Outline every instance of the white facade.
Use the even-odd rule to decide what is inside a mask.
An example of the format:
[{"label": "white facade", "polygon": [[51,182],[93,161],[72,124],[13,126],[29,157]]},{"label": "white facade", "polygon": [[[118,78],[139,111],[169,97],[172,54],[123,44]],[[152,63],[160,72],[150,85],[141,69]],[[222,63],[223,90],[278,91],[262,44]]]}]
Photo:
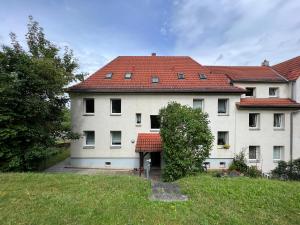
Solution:
[{"label": "white facade", "polygon": [[[175,101],[181,104],[193,106],[193,99],[204,99],[204,111],[208,113],[212,132],[215,137],[214,145],[209,158],[206,162],[210,162],[210,168],[213,169],[227,168],[235,154],[243,150],[248,158],[249,156],[249,146],[258,146],[259,150],[257,160],[249,160],[249,165],[255,165],[266,173],[274,168],[277,160],[273,160],[274,154],[274,145],[277,152],[278,146],[282,148],[281,159],[285,160],[289,160],[290,156],[290,110],[248,110],[237,109],[235,104],[240,101],[240,97],[246,97],[239,94],[230,94],[226,95],[220,94],[152,94],[154,93],[144,94],[139,93],[131,94],[76,94],[74,92],[71,96],[71,104],[73,131],[83,134],[86,131],[95,131],[95,141],[94,146],[85,146],[85,137],[73,142],[71,146],[71,162],[73,166],[121,169],[131,169],[139,167],[139,155],[134,151],[138,133],[160,132],[157,130],[152,130],[150,126],[150,115],[158,115],[159,109],[166,106],[168,102]],[[256,87],[256,98],[269,98],[269,88],[274,87],[279,88],[279,98],[291,98],[291,92],[289,84],[285,83],[255,83],[236,83],[235,85],[241,87]],[[219,131],[223,131],[228,132],[228,139],[229,149],[225,149],[217,145],[217,135]],[[300,142],[299,132],[300,124],[300,115],[294,116],[294,146],[299,146]],[[95,110],[93,114],[84,114],[84,98],[90,98],[94,99]],[[122,113],[117,115],[111,113],[111,99],[121,99]],[[283,114],[284,121],[284,125],[280,130],[273,127],[274,112]],[[218,114],[218,99],[228,99],[228,113],[225,115]],[[256,129],[249,128],[249,113],[259,113],[259,127]],[[111,141],[111,131],[121,131],[121,146],[112,146]],[[300,148],[294,148],[293,154],[294,158],[300,156]],[[141,124],[136,125],[136,113],[141,113]],[[300,89],[299,81],[297,81],[298,88]]]}]

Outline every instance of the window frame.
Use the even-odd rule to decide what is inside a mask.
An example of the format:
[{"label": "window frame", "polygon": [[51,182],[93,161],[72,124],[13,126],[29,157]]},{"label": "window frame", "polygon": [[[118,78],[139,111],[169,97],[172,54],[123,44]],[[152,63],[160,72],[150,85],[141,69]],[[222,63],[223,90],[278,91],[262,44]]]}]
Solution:
[{"label": "window frame", "polygon": [[[273,116],[273,129],[276,130],[284,130],[285,128],[285,114],[283,113],[274,113]],[[281,120],[281,126],[279,127],[274,126],[275,124],[275,115],[281,115],[282,119]]]},{"label": "window frame", "polygon": [[152,128],[152,117],[155,116],[159,118],[160,120],[159,115],[150,115],[150,131],[159,131],[160,129],[160,127],[161,125],[159,121],[159,128]]},{"label": "window frame", "polygon": [[[202,98],[193,98],[193,109],[200,109],[203,113],[204,109],[204,99]],[[195,100],[196,101],[201,101],[202,102],[201,107],[202,108],[195,108],[194,105]]]},{"label": "window frame", "polygon": [[[229,131],[217,131],[217,144],[218,148],[224,148],[224,145],[229,145]],[[219,144],[219,133],[225,133],[225,143],[223,144]]]},{"label": "window frame", "polygon": [[[248,116],[248,124],[249,130],[259,130],[260,128],[260,113],[249,113]],[[251,127],[250,124],[250,115],[256,115],[257,119],[256,120],[256,125],[255,127]]]},{"label": "window frame", "polygon": [[159,83],[159,77],[157,76],[152,76],[151,78],[151,82],[152,84],[156,84]]},{"label": "window frame", "polygon": [[250,90],[248,89],[253,89],[253,95],[251,96],[247,96],[247,92],[245,95],[246,98],[255,98],[256,96],[256,87],[247,87],[244,89],[248,90],[246,89]]},{"label": "window frame", "polygon": [[[273,147],[273,154],[272,159],[273,157],[273,162],[277,162],[283,160],[284,160],[284,146],[276,145],[274,146]],[[275,148],[276,148],[279,147],[279,156],[280,154],[279,158],[274,158],[274,152]]]},{"label": "window frame", "polygon": [[[136,126],[141,126],[142,124],[142,113],[136,113],[135,116],[136,114],[135,118],[135,122]],[[140,117],[140,123],[138,123],[138,114]]]},{"label": "window frame", "polygon": [[133,75],[133,73],[131,72],[125,72],[124,77],[125,80],[131,80]]},{"label": "window frame", "polygon": [[[121,98],[111,98],[110,101],[110,115],[117,115],[118,116],[122,114],[122,102]],[[120,102],[120,113],[114,113],[113,110],[113,101],[116,101],[114,100],[119,100]]]},{"label": "window frame", "polygon": [[[95,98],[87,97],[88,98],[83,98],[83,115],[94,115],[95,113]],[[87,112],[87,109],[86,111],[87,107],[86,108],[87,104],[87,100],[93,100],[93,104],[94,112]]]},{"label": "window frame", "polygon": [[[96,132],[93,130],[84,130],[83,133],[84,133],[84,137],[83,148],[86,149],[93,149],[95,148],[96,138],[95,139]],[[94,138],[94,143],[92,144],[87,144],[87,133],[89,132],[93,132]]]},{"label": "window frame", "polygon": [[[248,148],[248,159],[250,163],[256,163],[260,162],[260,146],[254,145],[250,145]],[[255,157],[257,158],[253,159],[255,158],[250,158],[250,148],[253,147],[255,148]]]},{"label": "window frame", "polygon": [[[279,98],[279,87],[269,87],[269,98]],[[276,95],[270,95],[270,90],[272,89],[276,89],[275,94]]]},{"label": "window frame", "polygon": [[[224,116],[224,115],[228,116],[229,114],[229,99],[227,98],[218,98],[217,105],[217,111],[219,116]],[[226,111],[225,113],[221,112],[219,112],[219,101],[221,100],[225,100],[226,105],[225,107]]]},{"label": "window frame", "polygon": [[[111,130],[110,133],[110,147],[113,148],[121,148],[122,146],[122,131],[118,130]],[[120,144],[113,144],[113,133],[115,133],[118,132],[120,133]]]}]

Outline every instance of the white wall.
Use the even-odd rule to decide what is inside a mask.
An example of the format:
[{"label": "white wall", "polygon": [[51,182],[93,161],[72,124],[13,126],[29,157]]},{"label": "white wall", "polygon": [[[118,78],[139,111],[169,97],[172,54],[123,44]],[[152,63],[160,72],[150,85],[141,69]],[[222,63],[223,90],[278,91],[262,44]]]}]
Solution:
[{"label": "white wall", "polygon": [[[71,146],[71,162],[74,166],[89,167],[105,167],[105,162],[108,161],[112,162],[111,168],[125,169],[130,169],[138,167],[139,157],[135,150],[136,141],[138,133],[146,133],[153,132],[150,128],[150,115],[157,115],[160,109],[168,104],[168,102],[175,101],[179,103],[192,106],[194,98],[204,98],[204,111],[209,114],[210,125],[212,132],[215,137],[214,145],[210,155],[211,168],[219,169],[219,162],[226,162],[226,168],[236,152],[247,150],[249,145],[259,145],[261,148],[261,156],[264,158],[258,166],[265,171],[273,169],[276,165],[273,161],[273,145],[285,146],[285,159],[289,160],[289,147],[290,121],[289,111],[260,110],[261,116],[260,120],[261,122],[260,130],[255,131],[249,130],[248,123],[248,119],[249,110],[237,110],[235,103],[240,101],[240,95],[203,95],[181,94],[92,94],[72,94],[71,99],[72,121],[74,131],[81,133],[86,130],[95,130],[95,149],[83,149],[83,138],[73,142]],[[110,148],[110,130],[118,130],[122,131],[122,147],[115,149]],[[285,129],[278,131],[273,130],[273,112],[280,112],[285,113]],[[95,98],[95,116],[85,116],[83,112],[83,98]],[[230,149],[219,149],[217,145],[217,131],[228,131]],[[118,116],[114,116],[110,115],[110,98],[118,98],[122,99],[122,115]],[[218,98],[229,98],[229,115],[225,116],[221,116],[217,114]],[[142,113],[142,126],[136,126],[135,121],[135,113]],[[298,138],[296,142],[300,142],[300,138],[298,134]],[[296,152],[299,156],[300,149]]]},{"label": "white wall", "polygon": [[[250,165],[256,165],[265,172],[269,171],[275,167],[278,163],[273,162],[273,146],[284,146],[284,160],[289,160],[290,154],[290,114],[288,111],[272,110],[240,110],[237,114],[237,123],[236,150],[237,152],[244,151],[247,158],[249,153],[249,146],[260,146],[261,158],[260,163],[250,163]],[[278,130],[273,128],[273,113],[284,113],[285,115],[284,129]],[[260,126],[258,130],[249,129],[249,123],[248,125],[250,111],[252,113],[260,113]]]},{"label": "white wall", "polygon": [[[279,97],[282,98],[291,98],[291,95],[289,85],[288,83],[247,83],[240,83],[236,82],[238,83],[234,83],[234,85],[240,87],[244,88],[249,87],[255,87],[256,89],[256,98],[269,98],[269,88],[272,87],[278,87],[279,89]],[[243,96],[244,98],[244,95]]]},{"label": "white wall", "polygon": [[[213,95],[169,94],[130,94],[110,95],[90,94],[80,95],[72,94],[71,97],[72,122],[74,131],[81,133],[86,130],[95,130],[95,149],[83,149],[83,138],[72,143],[71,158],[82,158],[89,159],[86,166],[95,167],[95,163],[90,163],[91,159],[120,159],[124,158],[128,159],[132,159],[125,168],[135,165],[139,155],[135,151],[135,146],[138,133],[147,133],[152,132],[150,128],[150,115],[157,115],[160,109],[168,104],[168,102],[175,101],[183,104],[192,106],[194,98],[204,98],[204,111],[208,113],[211,123],[210,125],[214,136],[216,136],[218,131],[229,131],[229,143],[231,148],[227,150],[223,149],[218,149],[216,143],[217,141],[215,137],[215,143],[211,155],[212,158],[232,158],[234,153],[235,115],[236,108],[234,104],[240,100],[238,95],[217,96]],[[83,116],[83,97],[95,98],[95,116]],[[118,130],[122,131],[122,147],[118,149],[110,149],[110,130]],[[110,115],[110,98],[122,98],[122,115],[118,116],[114,116]],[[217,112],[218,102],[218,98],[229,98],[229,115],[223,116],[219,116]],[[137,127],[135,123],[135,113],[142,113],[142,125]],[[80,165],[76,163],[77,166],[84,166],[82,162]]]}]

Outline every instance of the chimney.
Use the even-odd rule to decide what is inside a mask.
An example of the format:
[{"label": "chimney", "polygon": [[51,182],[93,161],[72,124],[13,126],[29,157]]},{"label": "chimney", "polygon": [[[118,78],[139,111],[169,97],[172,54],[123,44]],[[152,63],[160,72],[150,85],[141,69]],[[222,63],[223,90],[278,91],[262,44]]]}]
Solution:
[{"label": "chimney", "polygon": [[265,59],[262,63],[262,64],[260,65],[265,66],[269,67],[269,61]]},{"label": "chimney", "polygon": [[156,53],[153,53],[150,55],[155,56],[156,56]]}]

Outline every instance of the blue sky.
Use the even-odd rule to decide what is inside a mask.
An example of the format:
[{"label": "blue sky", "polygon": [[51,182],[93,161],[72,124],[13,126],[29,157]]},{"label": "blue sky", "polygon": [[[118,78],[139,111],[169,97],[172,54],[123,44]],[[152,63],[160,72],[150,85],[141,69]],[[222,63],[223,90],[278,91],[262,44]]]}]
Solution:
[{"label": "blue sky", "polygon": [[19,40],[23,42],[29,15],[33,16],[45,30],[47,37],[61,47],[66,45],[73,49],[83,71],[91,73],[119,55],[150,55],[153,51],[160,55],[188,55],[198,60],[201,64],[218,65],[258,65],[266,58],[273,64],[300,55],[300,1],[290,0],[185,0],[109,0],[105,1],[85,0],[28,0],[24,1],[16,0],[0,0],[0,43],[5,44],[9,43],[8,33],[14,31],[17,35]]}]

